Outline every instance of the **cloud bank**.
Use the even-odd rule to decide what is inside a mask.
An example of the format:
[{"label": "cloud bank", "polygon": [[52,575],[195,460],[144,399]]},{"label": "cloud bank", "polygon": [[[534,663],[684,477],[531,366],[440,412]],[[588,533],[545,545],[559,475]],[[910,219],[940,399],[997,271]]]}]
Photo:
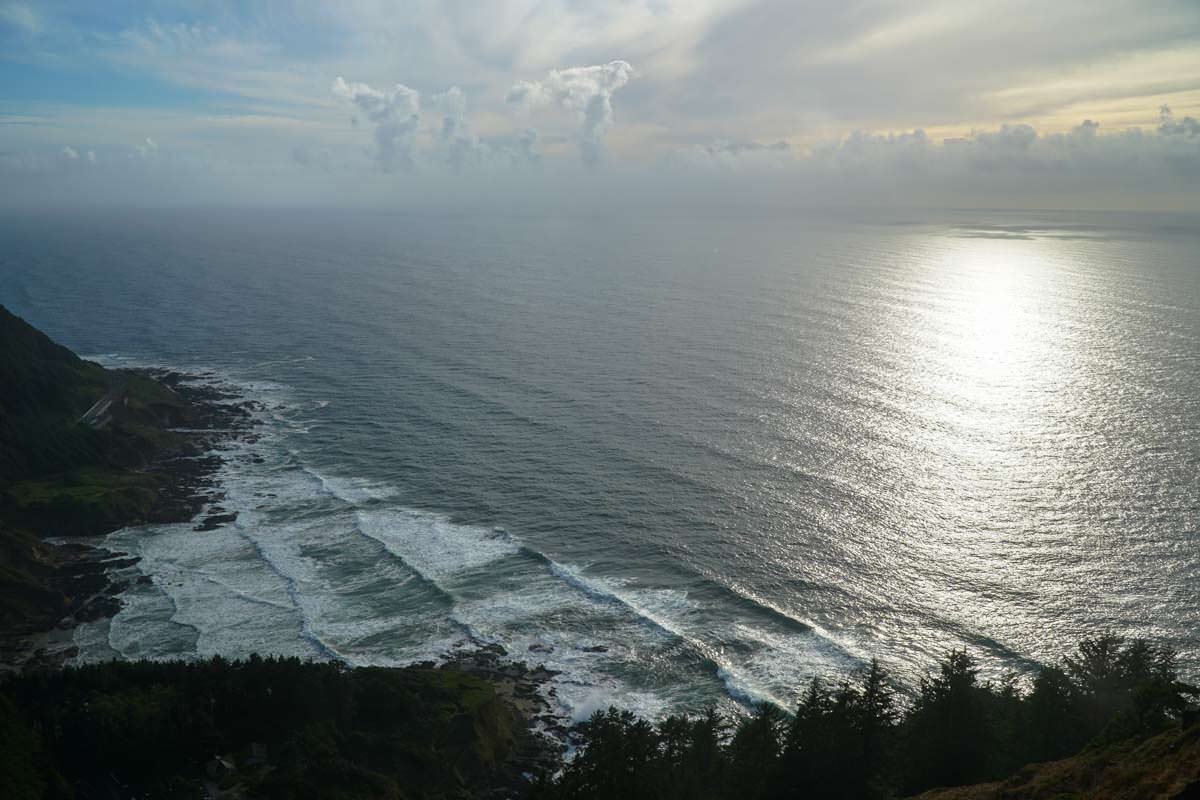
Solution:
[{"label": "cloud bank", "polygon": [[[249,195],[258,202],[321,203],[331,200],[371,204],[485,205],[501,202],[506,210],[543,205],[561,207],[601,201],[626,208],[637,206],[764,204],[783,206],[856,205],[1000,207],[1159,208],[1200,211],[1195,187],[1200,184],[1200,121],[1161,108],[1156,127],[1109,130],[1101,122],[1087,118],[1065,132],[1042,133],[1028,123],[1005,124],[952,137],[934,137],[922,129],[881,133],[861,131],[807,145],[722,139],[681,147],[650,165],[609,161],[601,172],[588,163],[543,170],[545,141],[537,131],[516,125],[504,133],[480,137],[472,132],[465,93],[460,88],[434,93],[425,104],[414,90],[382,90],[342,80],[335,91],[360,117],[358,129],[343,123],[359,140],[340,149],[302,143],[291,150],[289,162],[312,179],[281,168],[264,173],[252,186],[183,150],[161,147],[152,137],[93,151],[72,143],[47,153],[0,153],[0,172],[15,189],[10,198],[52,193],[72,198],[112,198],[113,185],[134,182],[172,193],[186,185],[223,186],[220,196]],[[351,157],[368,134],[373,144],[359,161]],[[580,136],[557,143],[578,145]]]},{"label": "cloud bank", "polygon": [[[1194,187],[1200,108],[1200,7],[1192,0],[978,0],[966,4],[950,0],[806,0],[801,14],[792,0],[498,0],[482,4],[456,0],[347,0],[333,5],[290,1],[262,4],[37,3],[0,0],[0,61],[8,79],[0,88],[0,162],[10,206],[41,197],[141,198],[165,185],[201,204],[243,197],[313,202],[349,196],[387,203],[418,195],[536,197],[669,195],[671,188],[794,199],[929,198],[930,202],[1200,206]],[[121,191],[105,190],[100,181],[120,181]]]}]

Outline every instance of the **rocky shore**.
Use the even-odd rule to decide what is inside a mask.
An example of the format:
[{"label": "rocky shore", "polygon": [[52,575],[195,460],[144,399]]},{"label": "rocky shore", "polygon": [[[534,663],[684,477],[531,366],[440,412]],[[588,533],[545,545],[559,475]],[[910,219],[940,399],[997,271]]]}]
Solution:
[{"label": "rocky shore", "polygon": [[[155,580],[130,569],[139,559],[106,546],[100,537],[119,529],[148,524],[189,524],[197,537],[237,521],[237,508],[226,507],[218,475],[227,453],[258,441],[264,408],[206,375],[155,369],[115,370],[85,361],[0,306],[0,732],[21,733],[29,753],[55,751],[56,765],[26,763],[29,786],[66,778],[97,791],[127,796],[130,786],[212,785],[209,796],[235,796],[251,786],[356,786],[350,796],[393,796],[383,786],[450,789],[449,796],[512,797],[533,777],[557,770],[570,732],[554,711],[553,671],[519,662],[498,646],[466,641],[438,661],[401,668],[352,668],[342,663],[253,657],[238,663],[217,657],[184,662],[120,661],[64,669],[77,654],[75,628],[117,615],[131,583]],[[233,765],[227,781],[205,779],[207,758]],[[214,692],[238,695],[219,718],[210,714]],[[267,756],[241,757],[245,745],[270,743]],[[59,734],[92,730],[98,738],[72,743]],[[74,705],[77,690],[98,700],[91,708]],[[370,738],[376,750],[352,746],[357,736]],[[148,765],[140,754],[160,750],[163,757]],[[263,693],[262,680],[269,677],[276,692]],[[175,724],[183,718],[196,730],[180,731]],[[209,688],[199,692],[193,680],[212,681]],[[348,739],[326,738],[332,726]]]},{"label": "rocky shore", "polygon": [[142,424],[150,423],[164,434],[159,448],[131,470],[134,475],[152,476],[153,499],[139,506],[118,506],[101,519],[52,507],[26,512],[24,523],[43,539],[41,558],[45,565],[44,588],[67,599],[57,619],[41,616],[0,628],[0,672],[56,668],[77,654],[70,632],[76,625],[114,616],[121,608],[120,595],[128,588],[129,582],[113,578],[111,573],[138,563],[135,558],[88,541],[129,525],[187,523],[207,508],[208,514],[194,528],[201,533],[237,519],[218,505],[223,497],[214,479],[222,463],[221,448],[233,440],[254,442],[259,421],[254,415],[262,406],[222,389],[203,376],[168,370],[144,369],[118,372],[127,385],[137,376],[168,390],[176,402],[156,406],[140,415]]},{"label": "rocky shore", "polygon": [[[121,594],[130,587],[129,570],[139,559],[96,543],[100,536],[131,525],[191,523],[197,537],[236,520],[238,511],[222,506],[224,498],[217,476],[225,457],[221,454],[232,442],[253,444],[259,435],[261,404],[243,398],[212,381],[210,376],[163,370],[125,370],[116,379],[130,386],[137,378],[169,392],[170,401],[131,411],[122,410],[138,404],[127,402],[112,413],[119,423],[121,416],[137,416],[137,424],[155,429],[156,449],[118,474],[138,477],[140,485],[154,488],[150,502],[106,509],[103,518],[60,507],[30,508],[22,516],[23,528],[43,539],[34,545],[46,570],[40,574],[41,589],[66,599],[55,614],[29,615],[16,624],[0,625],[0,674],[58,671],[79,653],[73,634],[76,626],[114,616],[122,607]],[[554,713],[551,679],[557,674],[541,665],[531,666],[514,659],[499,645],[466,642],[439,661],[412,665],[413,674],[444,673],[452,684],[455,673],[488,683],[508,711],[507,755],[488,768],[485,798],[515,797],[531,777],[556,771],[570,736],[568,723]],[[218,789],[213,796],[228,796]],[[148,575],[134,580],[152,581]]]},{"label": "rocky shore", "polygon": [[[502,779],[496,783],[493,797],[508,797],[527,782],[532,775],[551,774],[559,768],[570,734],[562,719],[555,715],[549,700],[556,693],[550,682],[558,673],[539,664],[533,667],[521,662],[509,660],[509,654],[500,645],[482,645],[449,655],[439,668],[445,670],[457,670],[481,679],[492,685],[500,698],[526,723],[515,745],[514,752],[502,771]],[[414,665],[418,668],[432,666],[432,662]]]}]

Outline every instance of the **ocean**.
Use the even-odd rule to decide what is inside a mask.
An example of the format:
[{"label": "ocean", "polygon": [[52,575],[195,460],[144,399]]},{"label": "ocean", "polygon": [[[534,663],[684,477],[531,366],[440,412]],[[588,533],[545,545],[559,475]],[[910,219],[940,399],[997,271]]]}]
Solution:
[{"label": "ocean", "polygon": [[1177,647],[1185,674],[1200,678],[1200,219],[1185,216],[1000,212],[759,212],[751,214],[466,214],[167,210],[10,215],[0,218],[0,301],[62,343],[108,365],[179,367],[263,404],[259,441],[228,446],[219,482],[237,522],[205,533],[182,524],[128,529],[108,536],[110,546],[142,557],[119,615],[76,630],[81,660],[278,653],[364,664],[409,664],[486,642],[560,672],[553,686],[561,712],[577,719],[611,703],[651,716],[769,700],[790,706],[813,676],[841,677],[876,656],[909,686],[949,648],[969,649],[992,675],[1030,670],[1104,630]]}]

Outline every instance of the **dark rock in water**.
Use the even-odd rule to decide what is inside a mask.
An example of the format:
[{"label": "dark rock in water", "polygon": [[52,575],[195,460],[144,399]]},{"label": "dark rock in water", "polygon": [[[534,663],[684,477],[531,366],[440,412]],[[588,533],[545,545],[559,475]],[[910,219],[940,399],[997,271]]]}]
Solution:
[{"label": "dark rock in water", "polygon": [[529,645],[528,650],[530,652],[547,654],[553,652],[553,647],[542,643],[536,643]]},{"label": "dark rock in water", "polygon": [[598,645],[591,646],[582,648],[582,652],[593,653],[603,653],[608,652],[608,648],[606,646]]},{"label": "dark rock in water", "polygon": [[237,512],[222,514],[213,514],[205,518],[200,524],[193,527],[193,531],[210,531],[229,523],[236,521],[238,514]]},{"label": "dark rock in water", "polygon": [[75,613],[74,617],[79,622],[94,622],[100,619],[114,616],[121,608],[121,601],[115,597],[102,595],[93,598]]}]

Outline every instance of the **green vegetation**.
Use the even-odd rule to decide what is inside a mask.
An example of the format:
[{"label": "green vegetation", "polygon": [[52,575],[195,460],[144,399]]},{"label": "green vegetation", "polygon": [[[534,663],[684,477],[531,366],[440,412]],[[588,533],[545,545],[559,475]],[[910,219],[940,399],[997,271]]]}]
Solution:
[{"label": "green vegetation", "polygon": [[458,670],[425,668],[349,670],[337,664],[254,658],[240,663],[217,658],[199,663],[112,663],[9,678],[0,694],[0,766],[7,784],[6,798],[199,797],[205,781],[227,793],[270,798],[475,798],[517,776],[504,772],[524,724],[488,682]]},{"label": "green vegetation", "polygon": [[965,652],[955,650],[922,683],[911,702],[901,704],[880,664],[873,662],[861,675],[830,685],[814,679],[791,718],[767,705],[736,725],[712,711],[698,718],[671,717],[656,726],[616,709],[598,713],[582,726],[581,751],[556,780],[546,779],[527,794],[531,800],[632,800],[650,798],[763,800],[800,797],[816,800],[853,800],[905,796],[932,788],[998,780],[1010,775],[1024,764],[1062,758],[1087,747],[1101,748],[1158,734],[1196,713],[1189,703],[1200,691],[1178,681],[1173,651],[1108,635],[1086,640],[1058,666],[1044,668],[1026,688],[1013,678],[997,682],[981,681],[977,663]]},{"label": "green vegetation", "polygon": [[29,532],[7,528],[0,522],[0,629],[11,630],[44,629],[53,625],[67,611],[68,599],[61,592],[51,586],[51,578],[55,568],[54,552]]},{"label": "green vegetation", "polygon": [[66,532],[102,532],[119,526],[130,520],[146,519],[155,502],[162,477],[155,473],[96,467],[82,467],[54,477],[16,482],[7,487],[4,497],[5,511],[8,518],[31,527]]},{"label": "green vegetation", "polygon": [[[166,387],[140,374],[109,370],[83,360],[0,306],[0,513],[11,520],[14,509],[18,514],[40,499],[66,506],[76,497],[85,505],[78,514],[90,514],[103,507],[102,494],[129,502],[119,489],[140,488],[153,490],[153,477],[143,480],[134,473],[118,474],[141,465],[152,455],[181,442],[178,436],[162,428],[180,417],[187,404]],[[103,425],[95,426],[80,421],[80,417],[104,397],[113,401]],[[52,486],[62,481],[63,492]]]},{"label": "green vegetation", "polygon": [[[111,371],[83,360],[0,306],[0,632],[20,633],[49,628],[104,585],[101,579],[73,580],[62,551],[45,544],[35,535],[73,535],[102,533],[151,516],[167,483],[165,475],[144,468],[153,458],[185,449],[186,441],[166,427],[187,419],[189,405],[168,388],[138,373]],[[90,424],[80,418],[101,399],[112,400],[104,416]]]},{"label": "green vegetation", "polygon": [[79,358],[0,306],[0,430],[0,485],[27,476],[61,471],[80,464],[98,463],[103,460],[105,438],[101,432],[76,423],[76,419],[109,390],[109,377],[101,367]]}]

